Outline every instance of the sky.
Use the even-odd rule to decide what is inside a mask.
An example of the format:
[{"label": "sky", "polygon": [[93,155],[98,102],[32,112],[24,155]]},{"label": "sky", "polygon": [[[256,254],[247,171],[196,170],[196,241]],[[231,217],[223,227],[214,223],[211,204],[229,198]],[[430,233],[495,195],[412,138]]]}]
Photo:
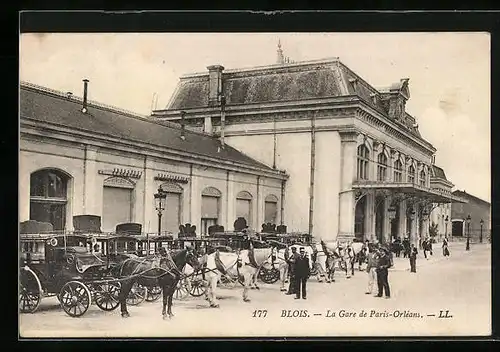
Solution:
[{"label": "sky", "polygon": [[337,57],[347,66],[376,88],[388,86],[404,78],[409,78],[410,98],[406,106],[406,111],[416,118],[422,136],[436,147],[436,164],[444,169],[448,179],[459,189],[491,202],[490,135],[490,38],[488,33],[454,33],[205,33],[57,33],[22,34],[20,41],[20,80],[26,81],[79,96],[83,95],[83,78],[89,79],[88,98],[100,102],[148,116],[153,108],[162,109],[167,106],[181,75],[196,72],[205,72],[208,65],[220,64],[229,69],[276,64],[277,41],[281,41],[284,54],[294,61],[301,61]]}]

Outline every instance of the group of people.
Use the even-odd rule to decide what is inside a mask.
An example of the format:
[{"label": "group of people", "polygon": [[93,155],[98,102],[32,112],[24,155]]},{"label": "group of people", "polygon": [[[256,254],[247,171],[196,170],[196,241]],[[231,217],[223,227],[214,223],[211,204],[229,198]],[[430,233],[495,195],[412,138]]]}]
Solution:
[{"label": "group of people", "polygon": [[390,299],[390,288],[388,278],[388,269],[393,265],[392,262],[391,254],[388,248],[372,243],[368,243],[367,267],[366,270],[368,274],[368,289],[365,294],[372,294],[375,281],[376,281],[378,290],[375,297],[382,297],[384,293],[386,299]]},{"label": "group of people", "polygon": [[298,254],[296,247],[291,247],[291,254],[287,260],[289,267],[289,273],[290,275],[288,292],[287,290],[286,295],[291,295],[295,294],[295,299],[307,299],[307,292],[306,288],[307,284],[307,281],[310,276],[310,266],[309,259],[305,252],[305,248],[300,246]]}]

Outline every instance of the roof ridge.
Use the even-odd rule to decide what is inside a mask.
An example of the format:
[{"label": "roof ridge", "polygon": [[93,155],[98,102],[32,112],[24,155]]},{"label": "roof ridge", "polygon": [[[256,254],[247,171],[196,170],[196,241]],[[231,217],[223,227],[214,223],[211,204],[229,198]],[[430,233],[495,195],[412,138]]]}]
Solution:
[{"label": "roof ridge", "polygon": [[[107,104],[92,100],[88,100],[88,106],[91,107],[106,110],[111,112],[118,113],[131,118],[140,119],[140,120],[170,128],[180,130],[182,129],[181,124],[169,121],[156,121],[156,119],[151,119],[152,115],[149,116],[140,114],[108,104]],[[74,102],[83,102],[83,98],[72,93],[70,100],[67,96],[67,93],[40,85],[25,81],[20,81],[21,88],[28,88],[36,90],[43,93],[48,93],[64,100],[68,100]],[[187,133],[209,137],[215,139],[217,139],[207,133],[185,129]]]},{"label": "roof ridge", "polygon": [[[339,62],[339,57],[331,57],[329,58],[303,61],[291,63],[277,64],[264,65],[248,67],[229,69],[223,71],[224,74],[247,72],[263,70],[269,69],[297,67],[310,65],[330,63]],[[208,76],[208,71],[203,72],[198,72],[188,73],[180,76],[181,79],[188,78],[200,77],[204,76]]]},{"label": "roof ridge", "polygon": [[492,204],[491,203],[485,200],[480,198],[465,191],[460,190],[456,190],[451,193],[460,193],[465,194],[471,197],[488,204]]}]

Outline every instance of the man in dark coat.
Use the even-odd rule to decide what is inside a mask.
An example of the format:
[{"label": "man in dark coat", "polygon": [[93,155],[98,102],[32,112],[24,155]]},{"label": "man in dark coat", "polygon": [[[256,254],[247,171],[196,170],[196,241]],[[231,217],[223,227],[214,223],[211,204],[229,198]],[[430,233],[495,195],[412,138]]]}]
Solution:
[{"label": "man in dark coat", "polygon": [[299,256],[299,252],[298,254],[295,247],[291,247],[292,253],[288,259],[287,261],[289,266],[289,287],[287,292],[286,293],[287,295],[291,295],[295,293],[296,291],[296,282],[295,267],[295,263]]},{"label": "man in dark coat", "polygon": [[410,243],[408,238],[404,238],[402,242],[403,248],[403,258],[408,258],[410,254]]},{"label": "man in dark coat", "polygon": [[379,252],[380,254],[376,271],[377,273],[377,277],[378,293],[376,297],[382,297],[383,291],[385,291],[385,298],[390,298],[390,290],[388,280],[388,269],[391,265],[390,259],[388,253],[388,252],[385,248],[381,248]]},{"label": "man in dark coat", "polygon": [[305,255],[305,251],[304,247],[300,247],[300,254],[295,263],[296,287],[296,295],[295,299],[300,299],[301,297],[305,300],[307,295],[306,288],[306,282],[310,275],[310,267],[309,258]]},{"label": "man in dark coat", "polygon": [[411,252],[409,259],[410,263],[410,272],[416,273],[416,260],[418,252],[416,247],[413,246]]}]

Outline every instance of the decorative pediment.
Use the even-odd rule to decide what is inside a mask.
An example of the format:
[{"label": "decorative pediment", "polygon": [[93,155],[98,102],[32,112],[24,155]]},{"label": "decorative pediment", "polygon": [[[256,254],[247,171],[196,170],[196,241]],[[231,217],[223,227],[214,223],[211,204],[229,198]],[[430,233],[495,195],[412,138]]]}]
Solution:
[{"label": "decorative pediment", "polygon": [[206,187],[202,192],[202,196],[221,197],[222,195],[222,194],[217,188],[213,187]]},{"label": "decorative pediment", "polygon": [[154,180],[161,181],[169,181],[177,183],[187,183],[189,182],[189,178],[184,176],[168,174],[163,173],[159,173],[158,175],[154,177]]},{"label": "decorative pediment", "polygon": [[169,182],[161,184],[161,187],[164,192],[171,193],[183,193],[183,188],[179,185],[175,183]]},{"label": "decorative pediment", "polygon": [[249,192],[245,191],[242,191],[238,193],[236,197],[237,199],[248,200],[252,200],[253,197],[252,196]]},{"label": "decorative pediment", "polygon": [[269,202],[273,203],[271,202],[277,203],[278,201],[278,197],[272,194],[270,194],[265,197],[265,202]]},{"label": "decorative pediment", "polygon": [[129,178],[140,179],[142,175],[142,171],[140,171],[129,169],[114,168],[113,170],[99,170],[98,173],[104,175],[114,176],[121,177]]},{"label": "decorative pediment", "polygon": [[131,180],[127,178],[123,177],[117,177],[113,176],[104,180],[104,186],[122,188],[127,188],[132,189],[135,187],[135,183]]}]

